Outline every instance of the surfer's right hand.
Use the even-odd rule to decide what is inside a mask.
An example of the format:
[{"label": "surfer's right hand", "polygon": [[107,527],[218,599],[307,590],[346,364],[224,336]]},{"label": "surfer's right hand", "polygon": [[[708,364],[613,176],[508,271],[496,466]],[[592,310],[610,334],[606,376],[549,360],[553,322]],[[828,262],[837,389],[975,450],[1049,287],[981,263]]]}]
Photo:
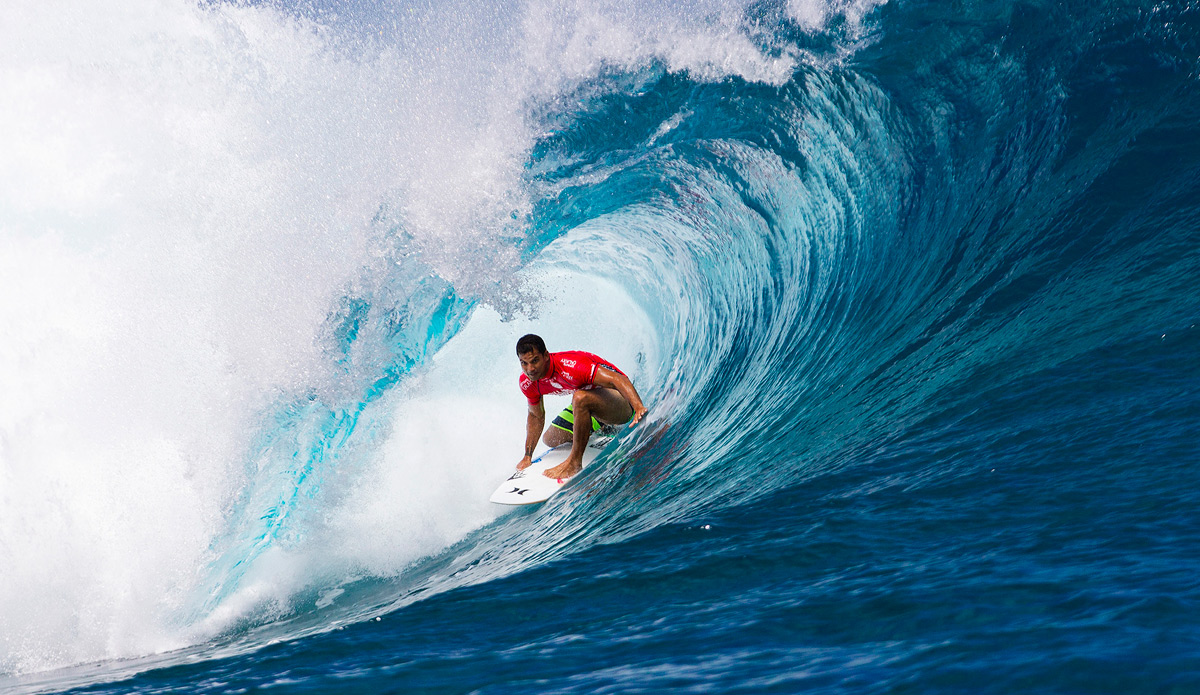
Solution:
[{"label": "surfer's right hand", "polygon": [[516,466],[517,470],[523,470],[531,465],[532,461],[531,456],[524,456],[521,460]]}]

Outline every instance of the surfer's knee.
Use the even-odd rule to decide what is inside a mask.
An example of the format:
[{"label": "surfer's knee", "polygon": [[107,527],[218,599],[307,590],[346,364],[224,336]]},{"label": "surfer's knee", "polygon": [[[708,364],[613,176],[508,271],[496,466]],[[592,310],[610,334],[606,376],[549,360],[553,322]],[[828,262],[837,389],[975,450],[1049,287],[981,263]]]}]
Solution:
[{"label": "surfer's knee", "polygon": [[580,389],[575,391],[572,396],[572,408],[575,412],[579,412],[580,406],[589,407],[594,403],[595,397],[590,391]]},{"label": "surfer's knee", "polygon": [[556,447],[571,440],[572,433],[552,426],[547,429],[543,436],[543,443],[551,448]]}]

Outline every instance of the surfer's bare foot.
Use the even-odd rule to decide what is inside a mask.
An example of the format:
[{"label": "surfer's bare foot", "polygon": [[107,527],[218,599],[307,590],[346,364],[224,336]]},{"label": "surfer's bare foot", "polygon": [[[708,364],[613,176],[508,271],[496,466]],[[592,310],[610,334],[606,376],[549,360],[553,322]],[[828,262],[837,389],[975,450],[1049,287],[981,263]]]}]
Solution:
[{"label": "surfer's bare foot", "polygon": [[578,473],[582,470],[582,466],[580,462],[568,460],[561,464],[552,468],[546,470],[542,473],[547,477],[557,479],[563,479],[568,478]]}]

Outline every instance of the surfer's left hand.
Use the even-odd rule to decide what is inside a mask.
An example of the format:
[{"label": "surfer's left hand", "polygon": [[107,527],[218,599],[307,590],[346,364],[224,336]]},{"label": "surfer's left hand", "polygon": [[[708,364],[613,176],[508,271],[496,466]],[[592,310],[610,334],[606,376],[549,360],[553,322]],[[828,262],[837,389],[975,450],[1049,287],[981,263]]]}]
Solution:
[{"label": "surfer's left hand", "polygon": [[631,427],[637,425],[640,420],[645,416],[648,411],[648,408],[641,407],[643,408],[636,409],[632,418],[629,424]]}]

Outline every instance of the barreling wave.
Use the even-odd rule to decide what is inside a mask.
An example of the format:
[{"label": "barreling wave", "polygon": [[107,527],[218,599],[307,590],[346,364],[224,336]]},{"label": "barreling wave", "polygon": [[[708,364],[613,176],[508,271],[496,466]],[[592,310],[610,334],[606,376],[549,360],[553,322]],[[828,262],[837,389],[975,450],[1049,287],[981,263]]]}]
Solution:
[{"label": "barreling wave", "polygon": [[[418,7],[423,22],[394,18],[295,19],[275,10],[242,6],[156,6],[158,58],[139,49],[144,24],[118,19],[113,63],[88,61],[110,44],[87,45],[31,7],[19,12],[71,51],[37,54],[8,72],[40,109],[63,93],[98,105],[96,133],[66,117],[90,164],[66,198],[45,193],[55,175],[54,138],[32,120],[16,124],[44,150],[21,161],[35,173],[5,200],[6,259],[54,273],[44,296],[23,292],[4,309],[15,326],[45,325],[2,368],[34,385],[37,399],[7,402],[0,425],[5,489],[32,493],[21,503],[5,497],[1,529],[25,528],[49,508],[56,522],[25,541],[6,540],[3,561],[27,568],[5,580],[0,668],[12,672],[176,649],[243,649],[376,616],[435,591],[502,576],[675,520],[746,502],[838,467],[861,465],[906,438],[947,428],[1017,379],[1186,318],[1179,307],[1196,300],[1193,210],[1178,203],[1192,183],[1193,160],[1179,155],[1130,210],[1107,205],[1107,185],[1144,175],[1155,142],[1176,137],[1194,108],[1195,53],[1183,10],[1128,4],[1088,18],[1069,7],[1009,7],[1006,38],[994,41],[992,7],[970,7],[945,31],[935,7],[793,2],[723,5],[678,17],[664,6],[607,12],[566,3],[529,3],[518,21]],[[542,509],[502,514],[483,503],[524,436],[511,339],[535,329],[556,349],[588,348],[628,368],[651,409],[649,422],[622,435],[593,472]],[[1095,75],[1139,58],[1121,46],[1131,34],[1156,47],[1158,84],[1116,95]],[[17,607],[47,589],[65,594],[65,608],[36,617]],[[111,202],[122,176],[153,182],[130,208]],[[396,44],[348,39],[393,25]],[[115,403],[104,417],[80,406],[80,398]],[[113,380],[70,380],[116,366]],[[198,173],[173,166],[181,155],[201,164]],[[56,76],[59,90],[35,84],[38,73]],[[161,149],[135,147],[147,129]],[[80,578],[41,587],[47,574]],[[102,495],[73,479],[101,480]],[[80,303],[98,319],[80,323]],[[108,268],[116,279],[88,284]]]}]

